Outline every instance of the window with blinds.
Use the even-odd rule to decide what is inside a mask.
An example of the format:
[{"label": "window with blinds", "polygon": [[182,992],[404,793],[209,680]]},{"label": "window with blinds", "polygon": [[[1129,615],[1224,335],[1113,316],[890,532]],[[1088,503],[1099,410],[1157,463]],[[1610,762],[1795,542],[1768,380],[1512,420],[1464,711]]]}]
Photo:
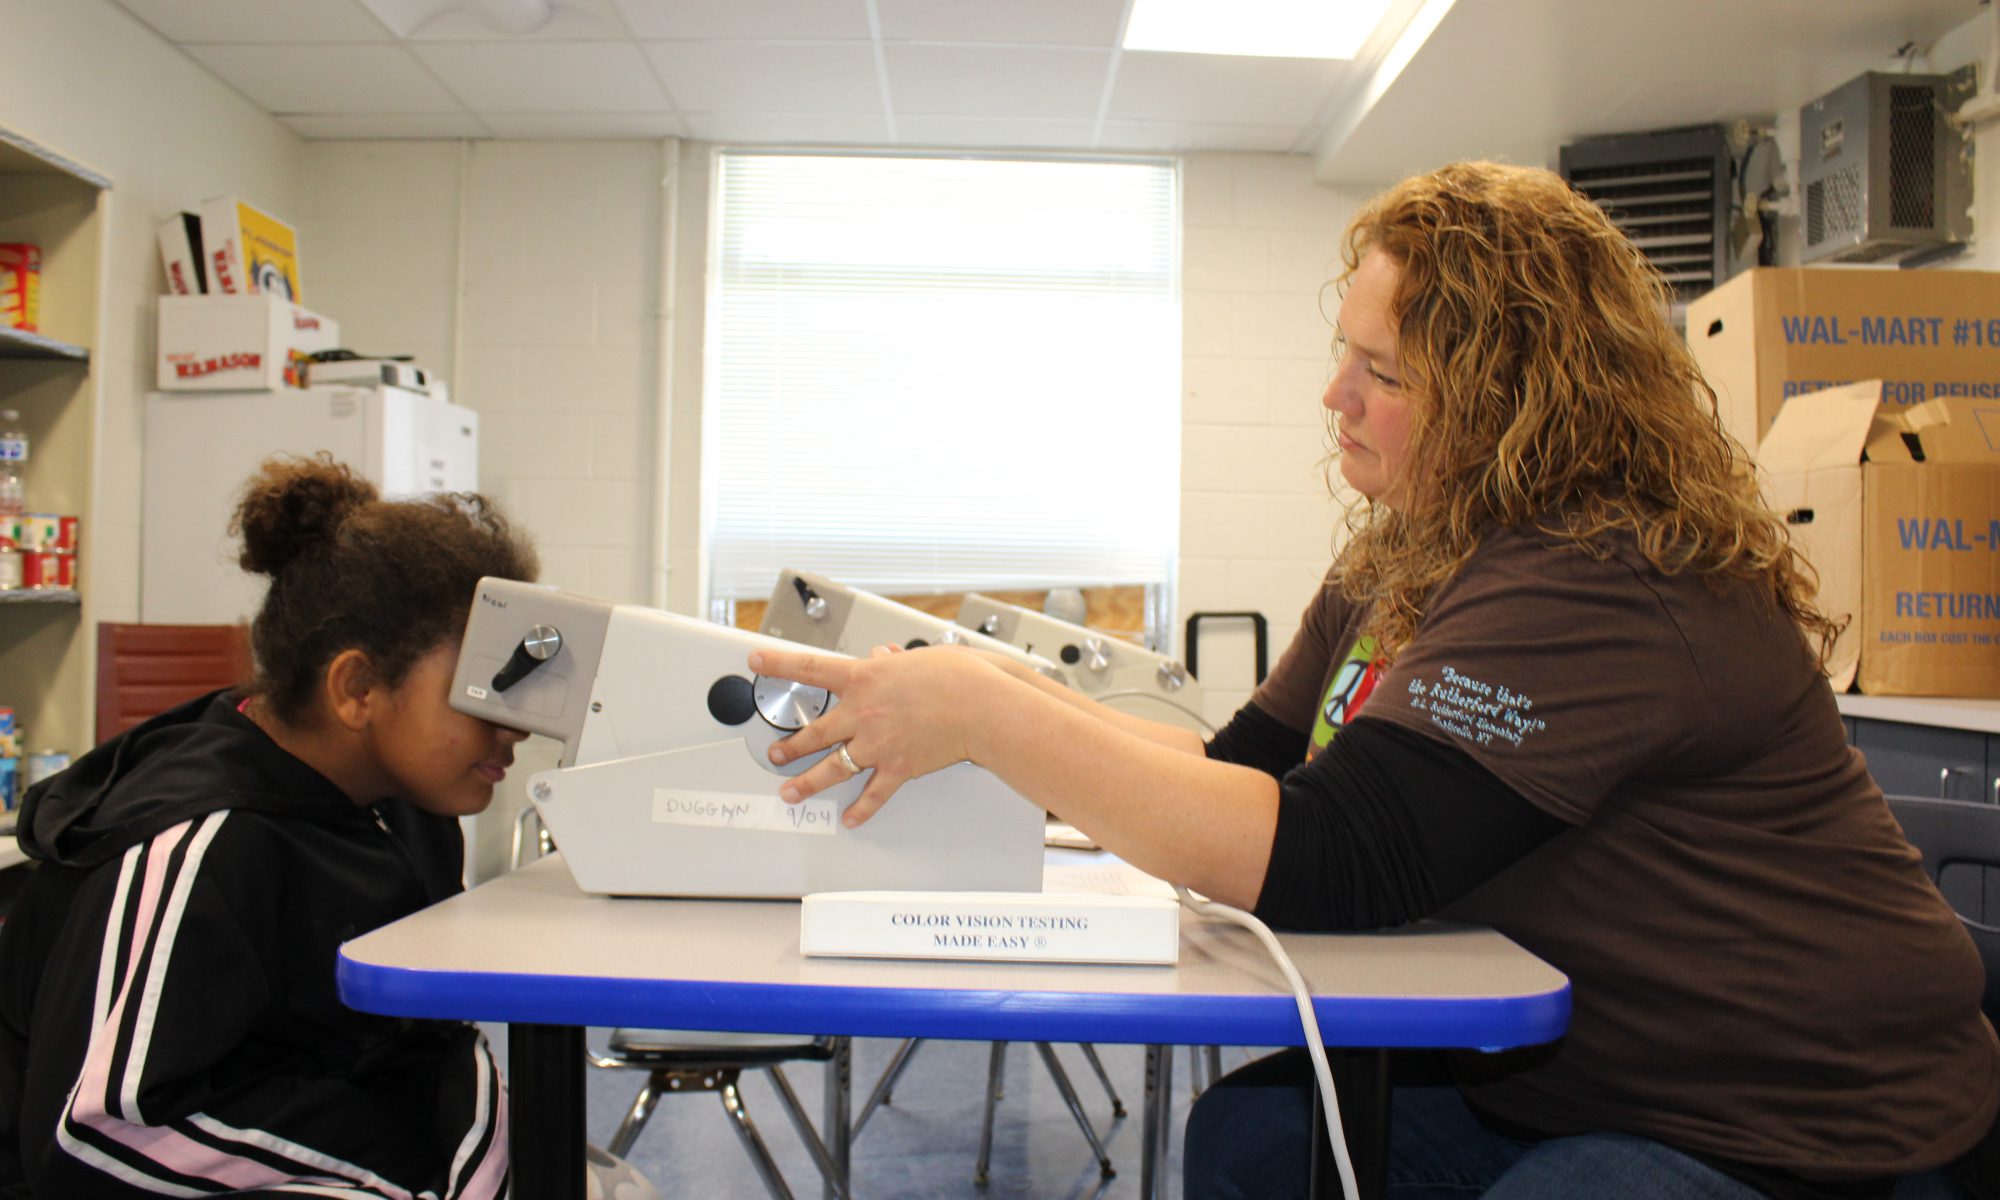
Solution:
[{"label": "window with blinds", "polygon": [[769,595],[782,567],[804,568],[880,594],[1131,583],[1162,585],[1171,580],[1178,528],[1180,323],[1177,176],[1172,162],[725,152],[719,155],[711,251],[703,451],[704,534],[711,607]]}]

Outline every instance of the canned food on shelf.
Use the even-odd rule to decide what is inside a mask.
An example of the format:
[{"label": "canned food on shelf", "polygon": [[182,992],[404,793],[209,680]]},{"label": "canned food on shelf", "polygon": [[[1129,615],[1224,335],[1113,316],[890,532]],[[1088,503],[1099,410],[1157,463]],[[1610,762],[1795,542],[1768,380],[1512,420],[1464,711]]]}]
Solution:
[{"label": "canned food on shelf", "polygon": [[54,513],[30,513],[25,515],[23,523],[23,535],[20,540],[22,548],[28,550],[44,550],[58,548],[62,534],[62,516]]},{"label": "canned food on shelf", "polygon": [[23,556],[19,550],[8,547],[0,547],[0,591],[18,590],[24,587],[23,564]]},{"label": "canned food on shelf", "polygon": [[61,586],[59,582],[60,565],[58,552],[51,550],[31,549],[21,552],[23,587],[29,589],[52,589]]}]

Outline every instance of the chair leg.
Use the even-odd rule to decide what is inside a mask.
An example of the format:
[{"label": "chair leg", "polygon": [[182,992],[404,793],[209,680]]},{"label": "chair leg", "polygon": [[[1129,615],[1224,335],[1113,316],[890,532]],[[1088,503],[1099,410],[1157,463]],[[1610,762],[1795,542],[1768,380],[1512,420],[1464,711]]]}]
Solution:
[{"label": "chair leg", "polygon": [[1124,1118],[1127,1112],[1118,1093],[1109,1077],[1093,1044],[1087,1043],[1079,1043],[1080,1049],[1102,1085],[1112,1106],[1112,1113],[1114,1120]]},{"label": "chair leg", "polygon": [[624,1159],[647,1123],[662,1091],[662,1082],[657,1074],[649,1074],[646,1082],[640,1089],[606,1148],[614,1156]]},{"label": "chair leg", "polygon": [[976,1164],[974,1180],[976,1186],[983,1187],[988,1184],[996,1105],[1001,1096],[1006,1042],[996,1041],[990,1046],[989,1069],[979,1152]]},{"label": "chair leg", "polygon": [[773,1200],[793,1200],[792,1194],[784,1181],[778,1166],[744,1107],[738,1084],[739,1071],[733,1069],[720,1072],[719,1090],[724,1107],[732,1119],[732,1126],[748,1153]]},{"label": "chair leg", "polygon": [[877,1107],[889,1104],[891,1092],[922,1040],[918,1038],[909,1038],[902,1042],[851,1127],[850,1139],[857,1137]]},{"label": "chair leg", "polygon": [[1146,1073],[1142,1138],[1141,1178],[1139,1195],[1142,1200],[1155,1200],[1164,1190],[1162,1172],[1169,1152],[1173,1048],[1165,1045],[1151,1045],[1146,1048]]},{"label": "chair leg", "polygon": [[809,1119],[781,1067],[774,1065],[768,1070],[771,1080],[785,1110],[826,1184],[838,1200],[849,1200],[847,1182]]},{"label": "chair leg", "polygon": [[1037,1042],[1036,1046],[1057,1087],[1059,1092],[1098,1161],[1101,1178],[1108,1179],[1115,1177],[1116,1172],[1086,1113],[1074,1088],[1055,1055],[1052,1045],[1047,1042]]}]

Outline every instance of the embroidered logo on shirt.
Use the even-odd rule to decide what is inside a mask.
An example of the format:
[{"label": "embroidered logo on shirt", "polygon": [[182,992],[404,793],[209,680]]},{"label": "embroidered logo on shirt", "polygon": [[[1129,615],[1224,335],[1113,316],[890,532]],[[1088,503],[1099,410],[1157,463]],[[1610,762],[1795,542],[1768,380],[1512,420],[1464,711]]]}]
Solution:
[{"label": "embroidered logo on shirt", "polygon": [[1528,715],[1535,705],[1533,700],[1503,685],[1496,686],[1465,674],[1448,665],[1443,667],[1441,678],[1428,682],[1420,677],[1412,677],[1407,686],[1410,708],[1428,713],[1431,724],[1474,746],[1489,746],[1498,741],[1519,748],[1524,738],[1548,728],[1546,720]]},{"label": "embroidered logo on shirt", "polygon": [[1308,761],[1327,746],[1348,720],[1356,714],[1372,693],[1384,669],[1376,659],[1376,640],[1365,636],[1356,640],[1333,674],[1315,719],[1307,754]]}]

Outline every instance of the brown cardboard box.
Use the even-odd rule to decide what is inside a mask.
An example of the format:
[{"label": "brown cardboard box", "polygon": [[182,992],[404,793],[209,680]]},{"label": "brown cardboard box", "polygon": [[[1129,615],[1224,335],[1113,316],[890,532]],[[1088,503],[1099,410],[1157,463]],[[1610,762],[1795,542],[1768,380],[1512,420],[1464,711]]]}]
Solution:
[{"label": "brown cardboard box", "polygon": [[1829,663],[1829,675],[1839,691],[1858,678],[1860,690],[1877,695],[2000,696],[2000,402],[1947,397],[1905,410],[1883,408],[1881,381],[1867,381],[1798,397],[1786,403],[1759,451],[1771,505],[1786,516],[1796,541],[1820,575],[1819,606],[1831,616],[1851,619]]},{"label": "brown cardboard box", "polygon": [[1756,268],[1739,275],[1688,305],[1686,335],[1699,367],[1717,394],[1725,428],[1746,447],[1756,447],[1789,397],[1861,380],[1884,380],[1884,403],[1903,408],[1943,396],[2000,398],[2000,272],[1842,268]]}]

